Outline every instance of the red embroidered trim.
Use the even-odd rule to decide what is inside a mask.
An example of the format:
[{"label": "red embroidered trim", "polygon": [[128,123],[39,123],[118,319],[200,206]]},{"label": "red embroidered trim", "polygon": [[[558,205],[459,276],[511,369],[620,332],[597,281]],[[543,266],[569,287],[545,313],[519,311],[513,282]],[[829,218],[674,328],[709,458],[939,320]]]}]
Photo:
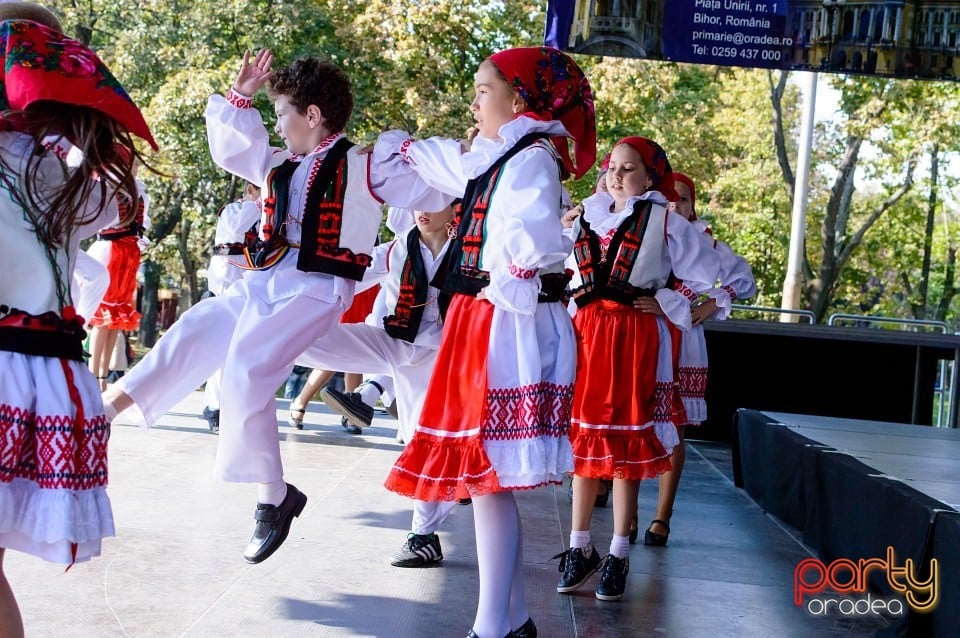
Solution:
[{"label": "red embroidered trim", "polygon": [[399,151],[402,158],[407,164],[411,161],[408,155],[408,150],[414,141],[412,138],[410,138],[401,143]]},{"label": "red embroidered trim", "polygon": [[344,132],[337,132],[332,134],[320,142],[309,154],[317,153],[326,149],[337,141],[344,136]]},{"label": "red embroidered trim", "polygon": [[674,289],[685,297],[692,302],[697,300],[697,294],[691,289],[682,282],[678,282]]},{"label": "red embroidered trim", "polygon": [[568,436],[573,394],[573,385],[559,385],[545,382],[517,388],[491,390],[487,392],[482,439],[487,440],[513,440],[535,438],[546,436],[559,437]]},{"label": "red embroidered trim", "polygon": [[691,367],[683,366],[678,368],[678,376],[679,392],[682,398],[701,398],[705,397],[708,375],[708,367]]},{"label": "red embroidered trim", "polygon": [[730,286],[723,286],[722,289],[730,296],[731,300],[735,300],[737,299],[737,295],[734,289]]},{"label": "red embroidered trim", "polygon": [[[75,416],[59,415],[37,417],[35,413],[7,404],[0,404],[0,430],[11,433],[10,441],[19,441],[19,445],[7,445],[0,448],[0,483],[8,482],[15,478],[23,478],[37,483],[40,488],[81,490],[107,486],[107,445],[110,427],[103,415],[88,419],[79,407]],[[71,388],[71,397],[76,403],[75,388]]]},{"label": "red embroidered trim", "polygon": [[519,267],[514,264],[510,264],[509,271],[511,275],[517,278],[526,280],[531,279],[538,273],[538,269],[526,269]]},{"label": "red embroidered trim", "polygon": [[237,108],[243,109],[252,108],[252,98],[243,95],[231,88],[225,96],[226,100],[233,106]]}]

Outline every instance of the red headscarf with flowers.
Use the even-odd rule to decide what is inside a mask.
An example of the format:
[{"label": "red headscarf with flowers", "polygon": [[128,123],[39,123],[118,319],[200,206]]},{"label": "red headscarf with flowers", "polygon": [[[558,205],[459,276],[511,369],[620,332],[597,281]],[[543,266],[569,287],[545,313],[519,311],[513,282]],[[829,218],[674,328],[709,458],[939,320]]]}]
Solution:
[{"label": "red headscarf with flowers", "polygon": [[648,174],[652,182],[651,190],[656,190],[663,194],[669,202],[679,199],[674,187],[673,173],[665,151],[659,144],[647,138],[636,136],[620,139],[614,146],[624,144],[628,145],[640,154]]},{"label": "red headscarf with flowers", "polygon": [[672,174],[674,182],[680,182],[686,185],[690,192],[691,206],[691,216],[689,221],[694,221],[698,219],[696,213],[695,207],[696,197],[696,190],[693,181],[685,174],[674,171]]},{"label": "red headscarf with flowers", "polygon": [[147,141],[154,149],[158,148],[140,111],[121,86],[94,52],[79,42],[36,22],[25,20],[7,20],[0,23],[0,94],[0,110],[22,110],[34,102],[46,100],[94,108],[113,118],[133,134]]},{"label": "red headscarf with flowers", "polygon": [[526,47],[505,50],[492,55],[489,59],[499,70],[510,85],[524,101],[528,110],[521,115],[544,121],[559,120],[571,135],[574,143],[574,159],[570,157],[567,141],[561,137],[552,140],[569,172],[577,178],[586,173],[596,160],[596,128],[593,97],[588,80],[574,60],[564,53],[550,47]]}]

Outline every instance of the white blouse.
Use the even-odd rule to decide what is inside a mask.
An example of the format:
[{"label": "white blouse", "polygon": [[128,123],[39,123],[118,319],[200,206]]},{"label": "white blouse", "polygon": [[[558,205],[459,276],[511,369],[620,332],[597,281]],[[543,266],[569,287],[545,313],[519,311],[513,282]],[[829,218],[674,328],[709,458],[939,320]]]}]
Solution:
[{"label": "white blouse", "polygon": [[[560,222],[562,195],[557,152],[548,144],[533,144],[514,156],[504,166],[497,187],[490,200],[486,218],[485,239],[479,257],[479,267],[490,273],[490,283],[484,290],[485,297],[496,306],[505,310],[527,315],[536,313],[541,274],[563,272],[563,261],[572,249],[572,241],[564,235]],[[462,196],[469,180],[479,176],[526,134],[537,131],[549,137],[568,134],[562,124],[556,121],[544,122],[521,116],[501,127],[497,141],[479,137],[473,140],[470,150],[464,153],[459,141],[441,138],[413,141],[405,132],[391,131],[381,135],[374,148],[374,163],[395,175],[415,175],[421,190],[426,186],[455,197]],[[389,204],[405,205],[392,199],[403,195],[393,190],[378,190]]]},{"label": "white blouse", "polygon": [[[702,232],[677,214],[667,213],[661,234],[665,249],[662,254],[663,263],[658,265],[660,273],[653,273],[654,278],[665,282],[666,276],[670,271],[685,284],[686,289],[682,292],[666,288],[659,288],[654,295],[668,319],[679,328],[685,330],[691,327],[690,303],[700,295],[708,293],[715,287],[720,266],[719,256]],[[657,191],[648,191],[642,195],[628,199],[622,211],[610,212],[615,200],[609,193],[603,192],[592,195],[583,202],[584,210],[582,219],[589,223],[592,231],[602,238],[615,230],[632,214],[635,202],[648,200],[665,207],[667,202],[663,195]],[[572,237],[578,236],[581,228],[581,217],[577,219],[567,233]],[[656,237],[657,229],[647,228],[645,240]],[[572,255],[568,260],[568,268],[577,268],[575,260]],[[635,276],[631,273],[631,283],[645,288],[644,282],[634,283]]]},{"label": "white blouse", "polygon": [[[60,307],[53,267],[44,248],[31,224],[26,220],[22,206],[16,201],[7,184],[20,185],[29,158],[37,145],[32,137],[18,132],[0,132],[0,177],[0,223],[4,229],[0,236],[0,303],[36,315],[49,311],[60,312]],[[92,214],[99,208],[102,201],[98,187],[94,188],[88,201],[84,202],[76,222],[86,218],[86,222],[76,225],[67,245],[54,251],[53,258],[62,275],[62,284],[69,289],[80,241],[95,234],[119,215],[115,198],[108,193],[109,201],[98,215]],[[39,182],[55,188],[63,183],[66,171],[71,170],[57,154],[48,150],[38,164]]]}]

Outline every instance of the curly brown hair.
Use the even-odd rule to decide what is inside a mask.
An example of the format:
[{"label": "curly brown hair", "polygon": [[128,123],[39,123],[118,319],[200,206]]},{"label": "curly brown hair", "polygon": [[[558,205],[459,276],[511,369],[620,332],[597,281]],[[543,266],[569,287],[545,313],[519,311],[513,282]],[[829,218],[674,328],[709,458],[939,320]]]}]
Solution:
[{"label": "curly brown hair", "polygon": [[345,128],[353,110],[353,98],[350,80],[344,71],[328,59],[306,56],[296,60],[288,66],[276,70],[268,86],[268,96],[274,101],[280,96],[286,96],[290,103],[303,115],[311,104],[318,107],[326,121],[327,127],[333,132],[340,132]]}]

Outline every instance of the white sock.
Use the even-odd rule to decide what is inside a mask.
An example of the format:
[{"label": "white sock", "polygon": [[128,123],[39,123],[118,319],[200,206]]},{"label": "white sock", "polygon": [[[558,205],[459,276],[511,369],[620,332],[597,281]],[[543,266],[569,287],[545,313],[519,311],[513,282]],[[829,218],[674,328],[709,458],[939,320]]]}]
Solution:
[{"label": "white sock", "polygon": [[110,403],[104,403],[104,414],[108,423],[112,422],[116,417],[118,413],[114,406]]},{"label": "white sock", "polygon": [[585,549],[591,546],[591,534],[590,530],[582,531],[578,531],[572,530],[570,534],[570,548],[576,548]]},{"label": "white sock", "polygon": [[278,506],[283,502],[287,492],[287,484],[282,480],[258,484],[258,503],[263,504],[268,504]]},{"label": "white sock", "polygon": [[380,397],[381,393],[376,386],[370,383],[365,382],[358,386],[355,391],[360,394],[360,397],[363,403],[371,407],[375,406],[377,401]]},{"label": "white sock", "polygon": [[609,553],[614,556],[621,559],[628,557],[630,544],[629,543],[629,536],[622,536],[614,535],[611,541]]}]

